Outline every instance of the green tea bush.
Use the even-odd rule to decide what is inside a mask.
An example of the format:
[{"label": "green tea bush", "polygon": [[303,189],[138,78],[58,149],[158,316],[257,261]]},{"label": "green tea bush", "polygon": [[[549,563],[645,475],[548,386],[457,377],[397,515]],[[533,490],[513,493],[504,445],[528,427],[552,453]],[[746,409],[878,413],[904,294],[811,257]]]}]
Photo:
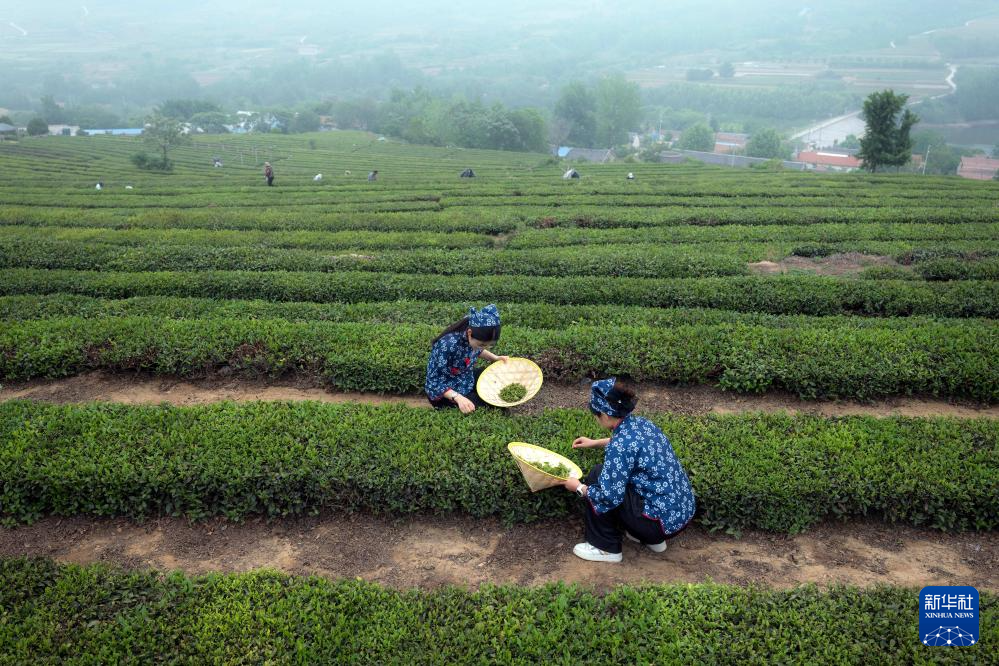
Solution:
[{"label": "green tea bush", "polygon": [[[361,510],[392,514],[460,512],[474,517],[495,516],[512,523],[565,515],[578,509],[578,498],[566,492],[531,493],[505,448],[509,441],[529,441],[566,455],[586,469],[602,459],[601,450],[572,450],[571,443],[577,435],[600,436],[599,428],[586,410],[555,410],[532,418],[483,409],[470,416],[402,406],[335,405],[318,403],[226,403],[195,407],[142,407],[108,404],[66,406],[16,401],[0,403],[0,509],[7,521],[32,521],[44,515],[228,517],[233,520],[260,513],[269,516]],[[995,420],[840,418],[760,414],[718,417],[652,416],[669,437],[689,474],[698,500],[697,521],[710,528],[737,530],[747,528],[796,533],[821,520],[866,515],[945,530],[995,529],[999,522],[999,425]]]},{"label": "green tea bush", "polygon": [[[513,329],[503,336],[503,350],[536,359],[548,376],[577,378],[612,375],[686,384],[716,383],[723,388],[746,392],[783,389],[807,398],[869,398],[918,394],[969,398],[989,403],[999,401],[999,328],[932,325],[909,329],[843,328],[796,328],[780,329],[724,324],[715,326],[679,326],[671,328],[576,326],[561,330]],[[439,328],[420,325],[370,325],[351,323],[300,323],[283,320],[212,319],[170,320],[142,317],[84,319],[71,317],[8,323],[0,331],[0,379],[16,380],[67,376],[94,369],[147,371],[165,375],[197,376],[223,369],[246,375],[300,375],[343,389],[401,393],[421,391],[430,343]]]},{"label": "green tea bush", "polygon": [[122,273],[99,271],[0,269],[0,295],[67,293],[109,298],[157,295],[204,298],[354,303],[397,300],[454,301],[540,302],[555,305],[632,305],[648,307],[714,308],[743,312],[804,315],[831,315],[852,314],[883,317],[926,316],[999,318],[999,283],[993,281],[925,282],[798,276],[651,279],[638,278],[499,276],[433,276],[411,274],[344,272],[331,273],[228,271]]},{"label": "green tea bush", "polygon": [[985,280],[994,281],[999,280],[999,260],[978,260],[936,259],[922,262],[915,265],[915,272],[926,280],[942,281],[959,280]]},{"label": "green tea bush", "polygon": [[359,580],[329,580],[267,572],[189,576],[182,573],[128,572],[98,564],[84,567],[45,560],[0,559],[0,605],[6,612],[0,628],[0,651],[14,663],[209,663],[522,664],[593,662],[603,664],[845,664],[986,664],[999,635],[996,596],[983,589],[980,598],[982,635],[976,646],[950,649],[923,646],[918,639],[918,597],[917,590],[884,586],[869,588],[803,586],[784,590],[711,584],[623,586],[603,594],[560,584],[536,588],[484,586],[476,590],[445,587],[429,591],[397,591]]},{"label": "green tea bush", "polygon": [[[424,324],[442,329],[467,314],[467,305],[461,302],[423,301],[395,301],[351,303],[274,302],[258,300],[217,300],[209,298],[158,296],[140,296],[124,299],[107,299],[67,294],[0,296],[0,322],[73,316],[87,318],[128,317],[136,316],[172,319],[280,319],[299,322],[389,323]],[[912,329],[934,324],[959,325],[968,329],[978,327],[993,328],[994,322],[982,319],[953,319],[925,316],[891,317],[776,315],[701,308],[664,308],[604,305],[549,305],[541,303],[501,303],[504,325],[535,329],[561,329],[573,326],[629,326],[663,328],[682,326],[736,324],[774,328],[853,328]]]},{"label": "green tea bush", "polygon": [[737,256],[718,255],[709,250],[633,246],[585,246],[568,248],[513,250],[462,249],[398,250],[364,254],[345,252],[341,254],[299,249],[279,249],[248,246],[221,247],[205,245],[183,245],[169,244],[128,247],[113,244],[37,240],[0,240],[0,268],[69,268],[82,270],[131,271],[179,270],[184,271],[245,270],[258,271],[365,271],[399,273],[427,273],[439,275],[521,275],[544,276],[585,275],[656,277],[738,275],[747,273],[745,262]]}]

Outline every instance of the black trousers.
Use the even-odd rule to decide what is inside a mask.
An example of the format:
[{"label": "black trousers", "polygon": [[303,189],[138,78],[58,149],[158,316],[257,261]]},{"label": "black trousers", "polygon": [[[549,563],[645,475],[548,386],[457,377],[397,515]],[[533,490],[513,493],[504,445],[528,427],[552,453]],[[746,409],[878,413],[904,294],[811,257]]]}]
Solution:
[{"label": "black trousers", "polygon": [[[470,400],[477,408],[482,407],[493,407],[482,399],[474,388],[483,369],[474,369],[474,377],[473,388],[470,393],[461,395]],[[457,404],[443,396],[436,401],[429,398],[428,395],[428,400],[435,409],[440,409],[457,408]]]},{"label": "black trousers", "polygon": [[267,178],[267,186],[272,186],[273,184],[274,177],[272,176],[268,177]]},{"label": "black trousers", "polygon": [[[625,530],[645,544],[660,544],[668,537],[659,521],[644,516],[644,499],[628,485],[625,497],[621,504],[608,512],[598,515],[589,500],[584,498],[583,503],[586,542],[608,553],[622,553],[622,535]],[[588,486],[597,481],[602,469],[602,464],[597,464],[582,482]]]}]

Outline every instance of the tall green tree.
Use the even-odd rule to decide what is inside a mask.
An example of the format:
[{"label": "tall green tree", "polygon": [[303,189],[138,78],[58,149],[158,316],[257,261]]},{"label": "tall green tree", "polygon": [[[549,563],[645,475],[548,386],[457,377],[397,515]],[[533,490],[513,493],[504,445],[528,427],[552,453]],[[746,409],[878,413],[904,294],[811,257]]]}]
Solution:
[{"label": "tall green tree", "polygon": [[288,125],[288,133],[301,133],[318,131],[320,127],[320,120],[319,115],[312,111],[308,110],[303,110],[293,115]]},{"label": "tall green tree", "polygon": [[57,103],[52,95],[44,95],[41,99],[41,115],[48,123],[59,124],[66,123],[69,119],[67,113],[61,105]]},{"label": "tall green tree", "polygon": [[190,119],[191,124],[208,134],[224,134],[229,132],[226,126],[229,119],[225,113],[219,112],[204,112],[194,114]]},{"label": "tall green tree", "polygon": [[714,131],[706,124],[702,122],[693,125],[685,130],[682,134],[678,144],[679,149],[707,152],[712,152],[714,148],[715,142]]},{"label": "tall green tree", "polygon": [[955,175],[960,165],[961,157],[960,153],[946,143],[946,139],[942,134],[932,131],[921,131],[913,133],[913,153],[926,157],[925,174]]},{"label": "tall green tree", "polygon": [[845,137],[843,141],[838,144],[840,147],[850,149],[859,149],[861,146],[860,140],[856,136],[855,134],[850,134]]},{"label": "tall green tree", "polygon": [[600,79],[595,87],[597,131],[597,144],[602,147],[612,147],[626,142],[629,131],[636,129],[641,119],[641,94],[638,84],[627,81],[623,75],[617,74]]},{"label": "tall green tree", "polygon": [[520,146],[518,150],[526,151],[543,152],[547,151],[547,128],[545,120],[541,113],[534,109],[518,109],[509,112],[510,121],[516,126],[520,139]]},{"label": "tall green tree", "polygon": [[161,152],[164,166],[169,164],[168,155],[168,150],[172,148],[190,143],[190,137],[184,131],[182,124],[177,119],[169,118],[159,114],[154,114],[147,118],[142,137],[145,144],[151,148]]},{"label": "tall green tree", "polygon": [[161,104],[156,110],[162,116],[184,120],[190,120],[195,114],[204,113],[223,112],[219,105],[207,101],[194,99],[168,99]]},{"label": "tall green tree", "polygon": [[48,134],[48,124],[45,119],[38,117],[33,117],[27,124],[26,130],[29,136],[39,136]]},{"label": "tall green tree", "polygon": [[781,137],[775,129],[771,128],[765,128],[753,134],[747,144],[746,150],[746,154],[751,157],[755,157],[771,159],[783,159],[789,156],[783,145]]},{"label": "tall green tree", "polygon": [[905,106],[909,95],[895,94],[891,89],[872,93],[864,102],[862,116],[866,124],[865,135],[860,139],[861,147],[858,155],[862,160],[863,167],[872,173],[883,167],[901,167],[910,161],[912,152],[911,128],[919,121],[918,116]]},{"label": "tall green tree", "polygon": [[568,125],[567,143],[581,147],[591,147],[595,145],[597,128],[596,110],[597,104],[594,96],[582,82],[573,82],[564,87],[556,104],[554,110],[555,117],[564,121]]}]

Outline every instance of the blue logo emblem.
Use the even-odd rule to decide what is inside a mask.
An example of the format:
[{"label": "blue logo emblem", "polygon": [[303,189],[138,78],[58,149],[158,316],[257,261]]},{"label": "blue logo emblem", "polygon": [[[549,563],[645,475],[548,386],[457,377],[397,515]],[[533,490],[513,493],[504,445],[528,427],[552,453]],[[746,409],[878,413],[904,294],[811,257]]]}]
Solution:
[{"label": "blue logo emblem", "polygon": [[919,599],[920,615],[919,630],[921,644],[928,646],[958,647],[973,646],[978,642],[980,634],[979,615],[979,592],[972,586],[926,586],[920,592]]}]

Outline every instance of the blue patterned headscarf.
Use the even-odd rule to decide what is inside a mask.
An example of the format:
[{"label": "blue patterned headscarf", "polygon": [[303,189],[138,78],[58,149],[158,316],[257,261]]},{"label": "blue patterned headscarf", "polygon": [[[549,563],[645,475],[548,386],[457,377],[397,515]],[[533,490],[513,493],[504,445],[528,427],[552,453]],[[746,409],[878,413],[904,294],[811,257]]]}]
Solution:
[{"label": "blue patterned headscarf", "polygon": [[619,396],[611,394],[616,382],[616,377],[594,381],[591,386],[590,409],[606,414],[612,417],[619,418],[627,416],[635,407],[634,402],[622,400]]},{"label": "blue patterned headscarf", "polygon": [[468,316],[470,326],[474,328],[500,326],[500,315],[496,304],[490,304],[477,311],[474,307],[470,308]]}]

